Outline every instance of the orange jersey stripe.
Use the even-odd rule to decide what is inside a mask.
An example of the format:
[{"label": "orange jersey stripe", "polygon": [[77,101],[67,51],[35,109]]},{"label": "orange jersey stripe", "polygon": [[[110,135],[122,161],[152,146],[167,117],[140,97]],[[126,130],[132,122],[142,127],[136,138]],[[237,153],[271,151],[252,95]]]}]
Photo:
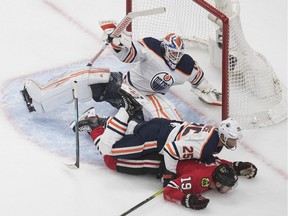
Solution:
[{"label": "orange jersey stripe", "polygon": [[176,139],[177,141],[180,140],[181,137],[183,132],[190,124],[186,124],[181,130],[179,134],[178,134]]},{"label": "orange jersey stripe", "polygon": [[50,84],[43,88],[39,87],[42,90],[49,88],[54,85],[58,86],[59,85],[62,83],[63,83],[72,78],[76,77],[80,75],[86,74],[90,74],[105,73],[110,73],[110,70],[106,69],[92,69],[90,70],[86,70],[80,71],[76,73],[72,74],[68,77],[58,80],[57,81]]},{"label": "orange jersey stripe", "polygon": [[131,51],[128,57],[126,57],[125,63],[129,63],[131,59],[135,56],[135,50],[133,46],[131,46]]},{"label": "orange jersey stripe", "polygon": [[169,143],[165,145],[166,150],[170,153],[170,155],[174,156],[175,158],[179,158],[176,154],[175,150],[174,152],[172,145],[171,147],[171,143]]},{"label": "orange jersey stripe", "polygon": [[202,76],[203,72],[201,69],[197,74],[197,75],[193,80],[191,83],[194,84],[198,82],[199,82],[199,80]]},{"label": "orange jersey stripe", "polygon": [[121,125],[119,124],[115,121],[114,120],[113,118],[112,118],[108,120],[108,125],[112,126],[110,125],[112,125],[118,129],[125,133],[126,131],[126,127],[119,126]]},{"label": "orange jersey stripe", "polygon": [[132,147],[125,148],[113,149],[112,150],[112,155],[130,154],[137,153],[142,151],[146,149],[156,148],[157,146],[157,142],[152,142],[154,143],[144,143],[144,145]]}]

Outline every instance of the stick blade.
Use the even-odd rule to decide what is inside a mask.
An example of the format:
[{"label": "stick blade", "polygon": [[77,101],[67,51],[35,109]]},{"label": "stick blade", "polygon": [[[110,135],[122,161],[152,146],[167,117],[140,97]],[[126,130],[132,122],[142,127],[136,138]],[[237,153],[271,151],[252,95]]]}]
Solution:
[{"label": "stick blade", "polygon": [[65,166],[71,169],[75,170],[79,169],[79,163],[77,166],[77,163],[72,164],[74,163],[64,163]]},{"label": "stick blade", "polygon": [[63,162],[63,164],[67,167],[71,169],[79,169],[80,166],[79,161],[78,163],[76,159],[68,158],[69,159],[65,159]]}]

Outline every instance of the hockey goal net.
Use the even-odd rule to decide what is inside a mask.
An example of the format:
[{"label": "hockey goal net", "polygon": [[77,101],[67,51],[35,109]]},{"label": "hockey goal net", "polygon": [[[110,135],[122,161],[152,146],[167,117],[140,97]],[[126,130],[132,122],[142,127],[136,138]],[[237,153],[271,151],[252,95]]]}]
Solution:
[{"label": "hockey goal net", "polygon": [[[270,64],[263,55],[252,49],[247,42],[242,31],[239,13],[239,4],[238,0],[183,0],[179,1],[173,0],[126,0],[126,4],[127,12],[144,10],[164,6],[166,9],[166,13],[160,15],[140,17],[132,21],[132,25],[133,39],[140,39],[146,36],[151,36],[160,39],[169,33],[174,32],[180,35],[184,40],[186,48],[199,47],[206,49],[209,54],[210,62],[222,72],[222,92],[223,96],[222,113],[222,118],[232,117],[238,120],[244,128],[268,126],[279,122],[287,118],[287,92],[286,87],[281,84]],[[192,57],[197,59],[197,55]]]}]

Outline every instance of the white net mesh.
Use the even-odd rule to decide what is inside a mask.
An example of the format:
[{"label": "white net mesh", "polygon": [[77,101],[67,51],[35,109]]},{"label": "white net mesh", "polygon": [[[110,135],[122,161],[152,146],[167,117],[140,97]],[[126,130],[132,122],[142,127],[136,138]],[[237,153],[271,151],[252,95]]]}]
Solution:
[{"label": "white net mesh", "polygon": [[[246,128],[266,126],[277,123],[287,118],[287,88],[281,84],[271,66],[263,55],[253,50],[247,42],[242,31],[241,23],[239,13],[239,4],[238,0],[207,0],[206,2],[215,7],[226,15],[229,19],[229,47],[227,51],[229,56],[228,77],[228,92],[222,94],[228,94],[229,105],[227,114],[240,122],[242,126]],[[186,47],[197,46],[211,50],[211,38],[215,43],[217,35],[216,32],[220,28],[219,19],[217,24],[208,19],[209,11],[205,9],[200,5],[191,0],[181,0],[181,4],[176,0],[132,0],[132,11],[137,11],[164,6],[166,9],[166,13],[157,15],[141,17],[134,20],[132,26],[134,39],[139,39],[146,36],[151,36],[160,39],[169,33],[174,32],[183,37]],[[222,56],[220,52],[220,66],[221,68]]]}]

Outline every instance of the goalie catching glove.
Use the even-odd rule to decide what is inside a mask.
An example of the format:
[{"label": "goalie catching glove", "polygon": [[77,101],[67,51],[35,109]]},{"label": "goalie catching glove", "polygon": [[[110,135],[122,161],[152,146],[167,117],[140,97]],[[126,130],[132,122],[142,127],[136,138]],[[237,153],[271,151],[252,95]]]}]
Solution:
[{"label": "goalie catching glove", "polygon": [[196,210],[198,210],[206,208],[210,200],[208,199],[207,199],[201,195],[186,194],[183,198],[181,204],[186,207],[189,208]]},{"label": "goalie catching glove", "polygon": [[249,162],[245,162],[238,161],[234,162],[233,163],[233,167],[237,175],[242,176],[246,176],[248,179],[253,178],[255,177],[257,173],[257,169],[255,165]]},{"label": "goalie catching glove", "polygon": [[220,106],[222,105],[222,93],[218,92],[217,89],[213,88],[204,77],[200,84],[197,85],[196,88],[192,88],[192,91],[198,96],[200,100],[211,105]]},{"label": "goalie catching glove", "polygon": [[110,43],[112,47],[116,52],[120,52],[122,49],[126,47],[126,48],[130,49],[131,45],[132,41],[131,43],[132,38],[131,33],[124,30],[123,31],[119,36],[120,37],[111,37],[111,35],[114,31],[115,30],[117,25],[116,21],[112,20],[109,20],[105,21],[100,21],[99,24],[103,31],[104,31],[103,40],[104,42],[109,43]]}]

